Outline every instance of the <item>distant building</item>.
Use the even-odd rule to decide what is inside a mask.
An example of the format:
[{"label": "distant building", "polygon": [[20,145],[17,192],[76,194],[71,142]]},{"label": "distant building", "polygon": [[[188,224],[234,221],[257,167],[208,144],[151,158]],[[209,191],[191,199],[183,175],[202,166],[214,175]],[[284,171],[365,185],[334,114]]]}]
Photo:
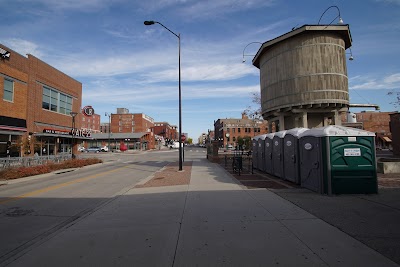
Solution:
[{"label": "distant building", "polygon": [[84,114],[84,112],[82,112],[83,116],[81,116],[82,119],[81,124],[81,128],[89,129],[93,132],[91,133],[97,133],[101,132],[100,127],[100,115],[96,114],[94,114],[90,116]]},{"label": "distant building", "polygon": [[158,135],[163,137],[165,141],[176,140],[177,140],[177,136],[176,127],[171,125],[167,122],[154,122],[154,125],[153,130],[154,134]]},{"label": "distant building", "polygon": [[342,116],[342,125],[348,127],[359,128],[367,131],[374,132],[376,135],[375,144],[377,149],[388,149],[392,147],[392,137],[393,135],[390,128],[390,115],[394,112],[380,112],[368,111],[364,111],[359,113],[347,113],[347,116]]},{"label": "distant building", "polygon": [[219,119],[214,122],[214,132],[215,136],[214,139],[218,141],[221,147],[225,147],[228,145],[232,145],[235,147],[237,144],[239,137],[253,137],[262,134],[268,133],[268,122],[264,120],[250,119],[243,113],[241,119],[236,119],[232,118],[228,119]]}]

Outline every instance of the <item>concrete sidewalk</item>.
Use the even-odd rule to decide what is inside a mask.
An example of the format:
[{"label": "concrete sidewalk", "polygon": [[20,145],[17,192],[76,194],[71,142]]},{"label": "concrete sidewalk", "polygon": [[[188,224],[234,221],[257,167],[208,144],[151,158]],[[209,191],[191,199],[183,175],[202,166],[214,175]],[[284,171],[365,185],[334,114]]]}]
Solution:
[{"label": "concrete sidewalk", "polygon": [[71,225],[55,236],[33,249],[10,265],[13,266],[209,266],[399,266],[390,260],[334,227],[266,189],[248,190],[217,164],[203,160],[193,161],[190,185],[155,187],[133,188],[123,195],[117,197],[86,217]]}]

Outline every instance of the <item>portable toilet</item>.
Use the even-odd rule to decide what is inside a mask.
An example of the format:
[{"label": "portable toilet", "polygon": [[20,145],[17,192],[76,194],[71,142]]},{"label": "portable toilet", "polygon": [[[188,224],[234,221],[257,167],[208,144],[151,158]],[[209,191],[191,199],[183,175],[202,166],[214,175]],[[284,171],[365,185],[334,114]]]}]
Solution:
[{"label": "portable toilet", "polygon": [[299,135],[300,173],[301,186],[317,192],[328,194],[360,194],[378,193],[376,166],[375,145],[375,134],[370,132],[354,128],[333,125],[325,127],[316,128],[305,131]]},{"label": "portable toilet", "polygon": [[310,130],[307,128],[292,128],[294,129],[287,130],[285,135],[283,144],[284,150],[283,154],[284,160],[284,179],[295,183],[300,185],[300,170],[299,157],[298,140],[298,136],[305,131]]},{"label": "portable toilet", "polygon": [[252,160],[253,168],[257,169],[258,167],[258,142],[259,136],[256,136],[252,138]]},{"label": "portable toilet", "polygon": [[264,135],[259,135],[258,142],[257,155],[257,159],[258,161],[257,166],[259,170],[265,172],[265,142],[266,134],[262,134]]},{"label": "portable toilet", "polygon": [[272,155],[273,175],[274,175],[280,178],[284,178],[284,171],[283,150],[283,140],[286,133],[286,130],[282,131],[276,132],[273,138],[272,143]]},{"label": "portable toilet", "polygon": [[265,163],[264,162],[265,167],[265,172],[269,174],[273,174],[272,154],[272,141],[275,134],[276,133],[269,133],[268,135],[267,133],[264,142],[265,150],[264,148],[265,159],[264,157]]}]

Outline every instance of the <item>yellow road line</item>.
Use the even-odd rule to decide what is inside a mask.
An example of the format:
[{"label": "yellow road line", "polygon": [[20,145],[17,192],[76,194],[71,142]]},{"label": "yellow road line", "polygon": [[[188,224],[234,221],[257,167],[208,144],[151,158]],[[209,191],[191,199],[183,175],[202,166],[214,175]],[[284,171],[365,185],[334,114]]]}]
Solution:
[{"label": "yellow road line", "polygon": [[24,198],[33,196],[44,193],[70,185],[82,182],[101,176],[117,171],[124,168],[126,168],[129,166],[125,166],[116,169],[97,174],[92,175],[87,177],[81,178],[67,182],[60,184],[51,186],[33,191],[17,196],[4,199],[6,200],[0,201],[0,204],[4,204]]}]

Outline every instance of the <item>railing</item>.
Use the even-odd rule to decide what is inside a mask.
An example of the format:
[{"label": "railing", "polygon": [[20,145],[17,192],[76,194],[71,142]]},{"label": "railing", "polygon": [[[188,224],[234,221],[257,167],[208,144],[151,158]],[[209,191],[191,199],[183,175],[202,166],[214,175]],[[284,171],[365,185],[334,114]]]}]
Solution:
[{"label": "railing", "polygon": [[240,175],[244,172],[253,173],[253,169],[252,158],[251,153],[247,153],[242,151],[235,151],[237,150],[233,151],[233,154],[226,154],[224,158],[225,160],[225,168],[227,168],[231,165],[232,166],[232,170],[234,173],[238,173]]},{"label": "railing", "polygon": [[0,169],[4,169],[12,167],[29,166],[33,166],[42,165],[50,161],[56,163],[71,159],[71,154],[67,153],[61,153],[63,154],[53,155],[42,156],[24,157],[14,157],[0,158]]}]

